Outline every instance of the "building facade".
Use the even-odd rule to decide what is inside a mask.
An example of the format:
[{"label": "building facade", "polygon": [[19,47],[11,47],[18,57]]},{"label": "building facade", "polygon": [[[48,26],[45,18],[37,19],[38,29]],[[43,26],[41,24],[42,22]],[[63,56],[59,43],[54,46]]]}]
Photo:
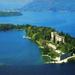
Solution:
[{"label": "building facade", "polygon": [[56,32],[51,32],[51,41],[57,43],[61,43],[59,42],[65,43],[65,38],[62,36],[58,35],[58,33]]}]

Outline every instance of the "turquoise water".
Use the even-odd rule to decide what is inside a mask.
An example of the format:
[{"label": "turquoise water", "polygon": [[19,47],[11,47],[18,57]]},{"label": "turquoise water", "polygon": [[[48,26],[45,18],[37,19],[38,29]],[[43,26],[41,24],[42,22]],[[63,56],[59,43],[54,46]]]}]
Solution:
[{"label": "turquoise water", "polygon": [[75,36],[75,12],[69,12],[65,11],[57,12],[51,12],[53,11],[49,12],[34,12],[28,11],[30,12],[21,12],[24,14],[22,16],[8,17],[0,17],[0,23],[7,23],[22,24],[29,24],[41,26],[45,26],[52,27],[59,31],[63,31],[63,32],[71,34],[73,36]]},{"label": "turquoise water", "polygon": [[40,52],[38,46],[31,41],[27,39],[23,39],[23,37],[22,37],[25,33],[26,32],[18,31],[8,31],[6,32],[0,32],[0,64],[7,65],[35,65],[42,64],[42,60]]}]

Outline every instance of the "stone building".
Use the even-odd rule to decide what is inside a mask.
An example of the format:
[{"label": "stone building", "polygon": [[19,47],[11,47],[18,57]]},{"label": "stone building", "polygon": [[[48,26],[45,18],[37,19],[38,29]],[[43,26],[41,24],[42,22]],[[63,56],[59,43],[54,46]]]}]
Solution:
[{"label": "stone building", "polygon": [[59,42],[65,43],[65,38],[64,37],[59,35],[57,32],[51,32],[51,41],[57,43],[61,43]]}]

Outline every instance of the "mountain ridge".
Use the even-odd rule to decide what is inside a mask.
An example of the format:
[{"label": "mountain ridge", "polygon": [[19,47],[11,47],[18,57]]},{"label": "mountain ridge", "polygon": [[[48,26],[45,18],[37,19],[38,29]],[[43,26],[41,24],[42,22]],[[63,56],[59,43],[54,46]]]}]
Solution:
[{"label": "mountain ridge", "polygon": [[61,10],[65,11],[63,10],[71,11],[75,11],[75,1],[73,0],[62,0],[64,1],[60,0],[36,0],[32,1],[32,2],[28,4],[23,7],[22,6],[22,10],[27,11],[51,11],[49,10],[57,11]]}]

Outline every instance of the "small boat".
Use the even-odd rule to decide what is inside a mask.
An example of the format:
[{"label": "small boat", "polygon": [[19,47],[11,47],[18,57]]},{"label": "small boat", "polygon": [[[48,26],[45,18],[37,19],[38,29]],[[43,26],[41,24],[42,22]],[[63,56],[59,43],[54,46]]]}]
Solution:
[{"label": "small boat", "polygon": [[26,37],[24,34],[23,37],[25,39],[32,39],[30,37]]},{"label": "small boat", "polygon": [[26,38],[24,34],[23,37],[24,38]]}]

